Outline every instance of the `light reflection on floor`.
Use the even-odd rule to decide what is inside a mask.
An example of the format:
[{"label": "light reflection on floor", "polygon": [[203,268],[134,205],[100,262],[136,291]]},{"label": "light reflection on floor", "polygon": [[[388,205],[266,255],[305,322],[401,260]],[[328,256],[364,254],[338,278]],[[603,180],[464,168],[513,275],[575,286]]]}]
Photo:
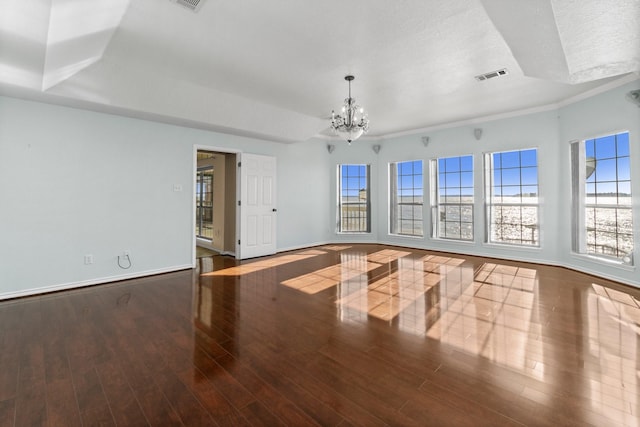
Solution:
[{"label": "light reflection on floor", "polygon": [[469,353],[482,356],[494,362],[509,366],[537,379],[543,379],[545,367],[542,361],[543,342],[539,339],[541,325],[532,319],[539,318],[534,311],[537,288],[536,270],[498,264],[486,263],[475,273],[473,282],[468,282],[457,297],[441,288],[442,299],[447,299],[452,303],[441,312],[439,317],[425,334],[431,338]]},{"label": "light reflection on floor", "polygon": [[593,409],[619,421],[621,425],[638,425],[638,409],[637,405],[640,387],[640,368],[637,364],[640,336],[640,302],[628,294],[593,283],[592,286],[594,293],[589,294],[587,303],[588,309],[588,349],[592,362],[597,364],[599,375],[588,382],[591,404]]},{"label": "light reflection on floor", "polygon": [[341,263],[281,282],[284,285],[296,289],[309,294],[315,294],[335,286],[342,282],[346,282],[381,266],[379,263],[369,262],[364,254],[358,254],[340,253]]},{"label": "light reflection on floor", "polygon": [[293,262],[302,260],[320,255],[326,254],[326,252],[319,250],[307,250],[293,254],[291,254],[278,256],[227,268],[202,274],[204,276],[239,276],[274,267]]},{"label": "light reflection on floor", "polygon": [[[444,263],[439,265],[444,266],[441,274],[439,267],[437,273],[433,272],[436,268],[432,261],[433,255],[418,259],[404,258],[405,254],[396,258],[397,262],[397,268],[380,278],[354,292],[346,292],[342,289],[336,302],[340,311],[340,317],[344,319],[348,318],[362,320],[367,315],[386,320],[393,320],[398,314],[402,316],[401,325],[416,324],[416,310],[406,311],[409,307],[421,298],[425,292],[440,282],[447,274],[448,267],[464,262],[464,260],[455,261],[451,258],[443,258]],[[368,259],[383,259],[377,253],[369,256]],[[432,270],[427,272],[426,268]],[[409,317],[413,318],[410,322]]]}]

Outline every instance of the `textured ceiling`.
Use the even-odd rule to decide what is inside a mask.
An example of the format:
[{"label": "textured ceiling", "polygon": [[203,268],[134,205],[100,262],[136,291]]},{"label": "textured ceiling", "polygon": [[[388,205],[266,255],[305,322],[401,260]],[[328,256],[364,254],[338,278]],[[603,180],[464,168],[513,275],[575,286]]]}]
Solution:
[{"label": "textured ceiling", "polygon": [[[205,0],[197,14],[168,0],[44,0],[25,2],[0,0],[0,91],[7,94],[285,142],[302,141],[319,134],[326,134],[330,110],[339,108],[348,91],[343,75],[355,74],[352,93],[367,110],[371,121],[370,137],[381,137],[455,122],[558,103],[616,80],[640,73],[640,0],[403,0],[325,0],[319,3],[296,0]],[[473,76],[507,67],[509,75],[479,83]]]}]

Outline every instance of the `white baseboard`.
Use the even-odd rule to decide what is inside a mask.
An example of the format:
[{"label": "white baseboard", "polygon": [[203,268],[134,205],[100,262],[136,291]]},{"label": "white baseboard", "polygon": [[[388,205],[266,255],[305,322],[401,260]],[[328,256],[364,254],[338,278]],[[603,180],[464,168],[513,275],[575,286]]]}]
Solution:
[{"label": "white baseboard", "polygon": [[0,293],[0,301],[3,300],[29,296],[55,292],[96,285],[119,281],[144,277],[184,270],[188,269],[192,269],[192,265],[186,264],[160,269],[143,271],[120,275],[97,278],[84,281],[74,282],[54,285],[4,293]]}]

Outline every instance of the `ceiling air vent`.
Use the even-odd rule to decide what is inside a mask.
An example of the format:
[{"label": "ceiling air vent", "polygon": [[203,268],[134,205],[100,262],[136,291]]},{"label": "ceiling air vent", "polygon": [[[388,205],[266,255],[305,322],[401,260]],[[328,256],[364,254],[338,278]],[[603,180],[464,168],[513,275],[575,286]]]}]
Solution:
[{"label": "ceiling air vent", "polygon": [[188,9],[193,11],[194,12],[198,12],[202,6],[204,2],[204,0],[169,0]]},{"label": "ceiling air vent", "polygon": [[508,70],[505,68],[498,70],[479,75],[475,76],[476,81],[482,81],[493,78],[501,76],[504,76],[508,74]]}]

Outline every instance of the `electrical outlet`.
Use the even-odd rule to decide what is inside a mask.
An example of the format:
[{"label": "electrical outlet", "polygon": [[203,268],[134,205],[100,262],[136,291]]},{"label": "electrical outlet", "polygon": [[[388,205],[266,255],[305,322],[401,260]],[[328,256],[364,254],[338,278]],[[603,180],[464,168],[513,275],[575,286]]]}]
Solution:
[{"label": "electrical outlet", "polygon": [[94,259],[92,254],[85,254],[84,257],[84,263],[85,265],[89,265],[94,263]]}]

